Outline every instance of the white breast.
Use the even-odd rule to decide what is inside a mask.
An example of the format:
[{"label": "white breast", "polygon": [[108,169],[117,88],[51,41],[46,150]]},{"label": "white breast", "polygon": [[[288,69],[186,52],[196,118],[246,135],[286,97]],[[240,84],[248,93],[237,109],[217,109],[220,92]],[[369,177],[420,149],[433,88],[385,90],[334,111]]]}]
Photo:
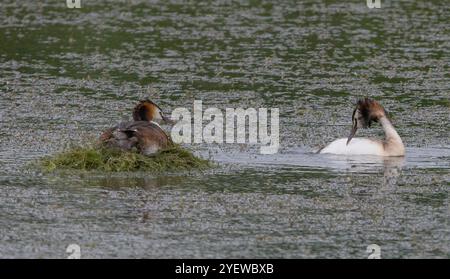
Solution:
[{"label": "white breast", "polygon": [[334,141],[322,149],[319,153],[323,154],[327,153],[331,154],[350,155],[373,155],[384,156],[384,149],[382,143],[378,141],[365,138],[353,138],[347,146],[347,138],[342,138]]}]

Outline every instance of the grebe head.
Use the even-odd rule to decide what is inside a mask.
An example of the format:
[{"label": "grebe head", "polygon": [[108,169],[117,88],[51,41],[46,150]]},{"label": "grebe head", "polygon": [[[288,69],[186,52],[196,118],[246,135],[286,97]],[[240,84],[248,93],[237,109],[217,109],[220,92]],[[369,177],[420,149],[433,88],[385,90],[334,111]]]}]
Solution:
[{"label": "grebe head", "polygon": [[164,115],[160,107],[153,102],[147,99],[139,102],[135,107],[133,111],[133,119],[136,121],[163,121],[169,123],[173,123],[173,121]]},{"label": "grebe head", "polygon": [[386,116],[386,112],[382,106],[376,101],[368,98],[358,100],[356,107],[353,112],[352,119],[353,126],[350,134],[347,141],[347,146],[355,134],[358,128],[365,128],[370,127],[372,122],[377,122],[381,117]]}]

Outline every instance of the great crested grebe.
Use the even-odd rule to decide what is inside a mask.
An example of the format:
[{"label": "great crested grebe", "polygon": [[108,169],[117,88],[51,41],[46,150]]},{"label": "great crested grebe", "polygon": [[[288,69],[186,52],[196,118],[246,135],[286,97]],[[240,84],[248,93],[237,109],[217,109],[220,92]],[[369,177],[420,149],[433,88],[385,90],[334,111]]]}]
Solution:
[{"label": "great crested grebe", "polygon": [[[405,150],[403,142],[388,118],[384,109],[379,103],[366,97],[365,99],[359,100],[355,109],[353,112],[352,119],[353,126],[350,134],[348,138],[342,138],[334,141],[320,150],[319,153],[325,153],[345,155],[366,155],[389,156],[404,156]],[[365,138],[353,138],[358,128],[365,128],[370,127],[372,121],[380,123],[385,133],[385,139],[381,140]]]},{"label": "great crested grebe", "polygon": [[171,124],[173,122],[165,116],[159,106],[147,99],[139,102],[135,107],[133,111],[133,121],[123,122],[115,126],[104,131],[100,137],[100,141],[107,146],[129,151],[135,148],[141,153],[145,155],[152,155],[163,149],[172,145],[172,141],[169,135],[164,132],[158,123],[152,120],[170,122]]}]

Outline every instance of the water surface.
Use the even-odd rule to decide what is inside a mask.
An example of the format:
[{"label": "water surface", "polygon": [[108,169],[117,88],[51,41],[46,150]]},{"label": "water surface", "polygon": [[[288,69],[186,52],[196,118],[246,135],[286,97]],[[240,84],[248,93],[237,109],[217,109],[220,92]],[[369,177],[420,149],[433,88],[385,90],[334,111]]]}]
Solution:
[{"label": "water surface", "polygon": [[[84,258],[123,257],[179,258],[196,257],[367,258],[366,245],[377,243],[384,258],[450,258],[449,196],[450,176],[449,106],[450,72],[449,4],[444,1],[382,1],[382,9],[368,9],[364,1],[286,1],[276,4],[266,1],[86,1],[82,1],[82,9],[67,9],[63,0],[31,1],[3,0],[0,5],[0,256],[6,258],[67,257],[66,246],[72,243],[80,244]],[[195,99],[203,101],[204,107],[279,107],[281,147],[278,154],[262,156],[256,146],[195,144],[186,146],[202,156],[214,159],[220,166],[210,171],[159,175],[121,173],[112,175],[99,173],[41,174],[26,167],[32,160],[63,150],[68,144],[96,137],[101,130],[127,117],[136,101],[148,96],[168,112],[181,105],[191,108]],[[385,159],[374,157],[342,157],[314,154],[315,150],[338,137],[345,137],[349,132],[354,101],[361,96],[374,97],[384,105],[407,146],[407,156],[403,159]],[[376,124],[373,129],[358,132],[359,136],[382,137],[382,130]]]}]

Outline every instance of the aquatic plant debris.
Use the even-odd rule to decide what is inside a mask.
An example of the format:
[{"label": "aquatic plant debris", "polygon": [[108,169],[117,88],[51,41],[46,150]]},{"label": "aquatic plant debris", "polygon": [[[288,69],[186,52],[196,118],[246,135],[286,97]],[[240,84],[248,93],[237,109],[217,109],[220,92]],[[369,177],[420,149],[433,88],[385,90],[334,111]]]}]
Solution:
[{"label": "aquatic plant debris", "polygon": [[121,172],[142,171],[155,173],[204,169],[212,167],[212,162],[195,156],[194,154],[178,145],[174,145],[167,149],[163,150],[154,156],[146,156],[141,154],[136,151],[124,151],[110,148],[94,144],[89,145],[72,147],[67,150],[57,154],[43,158],[38,162],[44,171],[69,170],[95,171],[112,172]]}]

